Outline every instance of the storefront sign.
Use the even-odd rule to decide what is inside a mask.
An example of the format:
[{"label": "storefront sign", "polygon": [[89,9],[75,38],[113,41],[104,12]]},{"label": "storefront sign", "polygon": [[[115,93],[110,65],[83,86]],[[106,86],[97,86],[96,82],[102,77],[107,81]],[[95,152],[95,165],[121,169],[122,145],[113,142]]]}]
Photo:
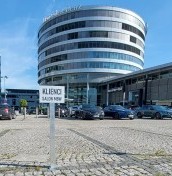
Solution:
[{"label": "storefront sign", "polygon": [[122,89],[122,87],[117,87],[119,88],[116,88],[108,90],[108,92],[110,92],[121,91]]},{"label": "storefront sign", "polygon": [[64,86],[40,86],[39,91],[39,102],[42,103],[64,103],[65,101],[65,91]]}]

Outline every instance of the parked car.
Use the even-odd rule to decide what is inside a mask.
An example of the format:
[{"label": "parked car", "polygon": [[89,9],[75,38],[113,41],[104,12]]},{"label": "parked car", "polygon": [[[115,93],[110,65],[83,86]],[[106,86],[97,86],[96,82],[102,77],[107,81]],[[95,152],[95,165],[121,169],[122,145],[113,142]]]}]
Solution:
[{"label": "parked car", "polygon": [[73,106],[69,107],[69,113],[71,117],[75,116],[75,111],[78,110],[78,106]]},{"label": "parked car", "polygon": [[55,117],[58,117],[59,115],[59,107],[60,109],[60,117],[68,117],[69,115],[69,111],[67,107],[59,106],[55,108]]},{"label": "parked car", "polygon": [[2,104],[0,106],[0,119],[6,119],[11,120],[16,118],[15,112],[13,108],[9,105],[6,103]]},{"label": "parked car", "polygon": [[36,114],[36,107],[31,107],[28,111],[28,113],[29,115],[34,114]]},{"label": "parked car", "polygon": [[114,119],[118,119],[127,118],[131,120],[133,120],[135,115],[134,116],[134,111],[125,108],[120,105],[110,105],[104,108],[104,112],[105,116],[110,117],[112,117]]},{"label": "parked car", "polygon": [[157,105],[145,105],[143,106],[136,110],[138,111],[136,113],[138,118],[147,117],[151,117],[152,119],[156,118],[155,119],[172,118],[172,111],[163,106]]},{"label": "parked car", "polygon": [[100,120],[104,119],[104,112],[101,108],[94,105],[88,104],[84,104],[80,106],[79,107],[76,111],[75,109],[75,118],[85,119],[89,119],[91,120],[96,119],[100,119]]},{"label": "parked car", "polygon": [[42,110],[42,114],[45,115],[49,114],[48,113],[48,108],[43,108]]}]

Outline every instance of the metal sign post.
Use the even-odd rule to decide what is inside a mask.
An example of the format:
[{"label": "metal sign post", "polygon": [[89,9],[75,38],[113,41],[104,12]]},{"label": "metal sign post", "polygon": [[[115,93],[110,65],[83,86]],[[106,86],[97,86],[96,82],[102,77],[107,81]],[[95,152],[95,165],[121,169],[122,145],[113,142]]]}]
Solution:
[{"label": "metal sign post", "polygon": [[51,164],[50,166],[50,170],[54,170],[57,166],[56,165],[55,145],[55,105],[54,103],[50,103],[49,105],[50,113],[50,160]]},{"label": "metal sign post", "polygon": [[42,103],[49,103],[49,108],[50,126],[50,170],[53,170],[57,168],[56,164],[56,160],[55,143],[55,103],[64,103],[65,99],[65,90],[64,86],[40,86],[39,93],[39,102]]}]

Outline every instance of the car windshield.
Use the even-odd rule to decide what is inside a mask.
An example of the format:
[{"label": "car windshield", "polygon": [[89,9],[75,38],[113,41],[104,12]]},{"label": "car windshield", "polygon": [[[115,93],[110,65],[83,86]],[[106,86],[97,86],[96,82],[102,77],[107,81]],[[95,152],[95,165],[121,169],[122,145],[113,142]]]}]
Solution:
[{"label": "car windshield", "polygon": [[77,109],[79,108],[75,106],[73,107],[71,108],[73,109]]},{"label": "car windshield", "polygon": [[82,104],[82,109],[93,109],[97,107],[95,105],[85,104],[83,106]]},{"label": "car windshield", "polygon": [[114,109],[119,109],[124,110],[125,108],[120,105],[115,105],[111,107]]}]

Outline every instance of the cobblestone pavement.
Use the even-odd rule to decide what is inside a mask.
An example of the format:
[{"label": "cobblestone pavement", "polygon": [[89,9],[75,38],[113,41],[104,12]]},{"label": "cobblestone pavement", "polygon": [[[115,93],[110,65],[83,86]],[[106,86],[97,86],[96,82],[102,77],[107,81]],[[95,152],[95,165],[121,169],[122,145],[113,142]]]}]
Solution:
[{"label": "cobblestone pavement", "polygon": [[92,120],[92,121],[68,119],[56,119],[56,134],[55,138],[56,150],[56,163],[57,168],[52,170],[49,168],[50,164],[50,156],[49,152],[50,148],[49,135],[49,119],[44,116],[40,116],[37,118],[34,116],[27,116],[25,120],[22,116],[17,116],[17,118],[11,121],[5,120],[0,120],[0,176],[50,176],[54,175],[59,176],[172,176],[172,120],[168,119],[162,120],[140,119],[130,120],[112,120],[108,119],[104,120]]}]

